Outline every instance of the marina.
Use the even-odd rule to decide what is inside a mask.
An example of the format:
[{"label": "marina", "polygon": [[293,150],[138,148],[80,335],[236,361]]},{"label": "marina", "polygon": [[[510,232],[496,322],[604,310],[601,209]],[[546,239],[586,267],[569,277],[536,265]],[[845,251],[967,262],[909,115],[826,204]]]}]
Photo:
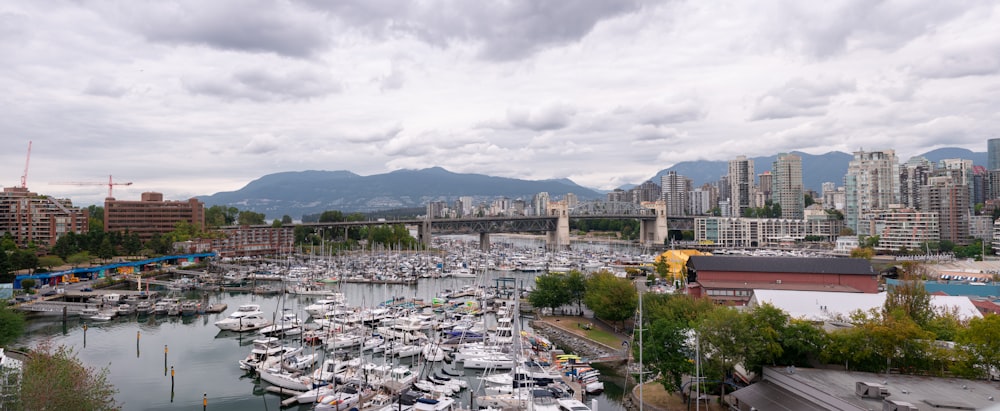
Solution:
[{"label": "marina", "polygon": [[[520,343],[519,330],[532,331],[527,319],[520,318],[512,299],[500,304],[484,301],[484,290],[498,291],[501,284],[516,288],[507,297],[517,296],[539,273],[477,269],[477,277],[457,276],[422,278],[414,284],[358,282],[311,283],[314,292],[304,294],[160,290],[171,307],[197,300],[201,305],[189,314],[171,312],[161,313],[123,310],[107,318],[84,315],[65,317],[40,314],[32,317],[27,334],[14,346],[31,346],[44,339],[72,347],[88,366],[108,367],[110,381],[120,390],[116,397],[125,409],[188,409],[207,399],[209,409],[325,409],[320,395],[314,395],[317,403],[296,404],[288,391],[306,393],[314,386],[301,375],[322,381],[321,375],[305,370],[311,364],[319,366],[332,359],[358,360],[348,375],[370,382],[404,370],[420,378],[413,386],[425,389],[425,398],[451,399],[456,407],[484,406],[509,407],[511,399],[532,398],[531,386],[498,389],[479,378],[488,375],[526,375],[519,364],[529,358],[517,356],[515,350],[501,349]],[[569,395],[561,388],[564,397],[606,410],[622,409],[620,404],[602,389],[592,391],[593,395],[581,395],[587,384],[597,383],[599,374],[579,371],[580,382],[574,382],[575,375],[565,375],[573,385],[560,382],[552,387],[576,387]],[[288,366],[271,364],[255,373],[240,368],[240,361],[251,360],[254,349],[261,350],[265,340],[289,347]],[[368,409],[398,400],[409,383],[386,382],[369,389]],[[244,306],[260,310],[248,315],[265,320],[239,333],[219,326]],[[304,318],[299,332],[277,333],[267,340],[257,329],[274,330]],[[481,350],[481,354],[460,360],[456,354]],[[222,312],[208,313],[209,306],[229,307]],[[340,296],[342,305],[327,301],[329,296]],[[546,366],[571,367],[541,359]],[[546,384],[561,373],[555,372],[547,377]]]}]

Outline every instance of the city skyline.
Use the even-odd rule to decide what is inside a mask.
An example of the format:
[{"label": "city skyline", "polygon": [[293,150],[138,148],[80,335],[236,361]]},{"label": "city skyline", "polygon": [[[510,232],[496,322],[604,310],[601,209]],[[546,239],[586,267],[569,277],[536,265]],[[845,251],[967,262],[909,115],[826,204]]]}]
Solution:
[{"label": "city skyline", "polygon": [[680,161],[715,160],[797,151],[814,154],[893,149],[901,160],[945,145],[985,152],[987,139],[1000,137],[998,116],[992,109],[1000,99],[999,7],[991,2],[836,3],[818,7],[790,1],[755,4],[708,2],[603,1],[566,3],[508,2],[467,3],[289,2],[40,3],[17,1],[0,5],[1,84],[7,92],[0,104],[6,115],[0,118],[0,184],[16,187],[23,172],[28,141],[33,144],[26,185],[33,191],[73,199],[76,204],[102,204],[107,187],[49,185],[54,182],[102,182],[109,176],[134,185],[115,187],[116,198],[135,199],[145,191],[161,192],[171,201],[237,189],[264,175],[281,171],[347,170],[363,175],[440,166],[452,171],[536,180],[566,177],[583,186],[604,190],[643,182]]}]

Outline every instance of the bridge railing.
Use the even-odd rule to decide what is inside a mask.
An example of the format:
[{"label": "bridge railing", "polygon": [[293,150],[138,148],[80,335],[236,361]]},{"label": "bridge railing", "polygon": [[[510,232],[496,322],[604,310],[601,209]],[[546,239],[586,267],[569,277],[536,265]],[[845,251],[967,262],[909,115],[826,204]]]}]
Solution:
[{"label": "bridge railing", "polygon": [[629,202],[591,201],[579,203],[570,210],[570,216],[578,215],[597,215],[620,216],[624,215],[647,216],[655,216],[656,213],[654,209],[643,207],[642,205]]}]

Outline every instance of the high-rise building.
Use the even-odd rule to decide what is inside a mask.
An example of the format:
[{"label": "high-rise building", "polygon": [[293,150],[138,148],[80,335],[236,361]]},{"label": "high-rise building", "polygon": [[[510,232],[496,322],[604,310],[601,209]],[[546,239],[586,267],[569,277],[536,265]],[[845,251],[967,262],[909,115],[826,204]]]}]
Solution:
[{"label": "high-rise building", "polygon": [[958,245],[967,245],[969,241],[969,227],[968,186],[957,183],[953,178],[946,175],[930,177],[927,185],[923,186],[921,192],[921,202],[924,206],[921,211],[936,213],[938,217],[940,232],[940,240],[946,240]]},{"label": "high-rise building", "polygon": [[921,196],[920,191],[922,186],[926,185],[929,177],[933,174],[935,167],[933,163],[923,157],[913,157],[904,164],[900,166],[900,204],[905,207],[921,210],[920,200]]},{"label": "high-rise building", "polygon": [[973,161],[968,159],[943,159],[938,162],[938,166],[935,175],[940,175],[945,174],[949,176],[955,184],[967,187],[966,191],[968,198],[965,203],[969,208],[969,212],[974,211],[973,192],[973,188],[974,184],[973,179],[974,172]]},{"label": "high-rise building", "polygon": [[688,192],[688,211],[690,215],[706,215],[712,207],[712,195],[711,188],[707,189],[704,187],[700,187]]},{"label": "high-rise building", "polygon": [[848,170],[845,176],[845,225],[859,234],[867,234],[867,229],[859,231],[859,222],[863,215],[879,210],[887,210],[890,205],[899,204],[899,168],[898,161],[893,150],[869,151],[861,151],[855,152],[848,166]]},{"label": "high-rise building", "polygon": [[989,191],[988,180],[988,172],[984,166],[976,165],[973,168],[973,182],[972,186],[973,190],[972,197],[972,203],[974,207],[977,204],[985,203],[988,198],[987,196]]},{"label": "high-rise building", "polygon": [[567,193],[564,198],[565,201],[568,208],[571,209],[575,208],[579,203],[579,201],[578,196],[574,193]]},{"label": "high-rise building", "polygon": [[532,210],[533,214],[538,216],[545,215],[550,199],[550,195],[546,192],[540,192],[534,195],[532,199]]},{"label": "high-rise building", "polygon": [[[607,202],[628,202],[628,192],[619,188],[617,188],[607,194]],[[544,211],[544,207],[542,210]]]},{"label": "high-rise building", "polygon": [[55,245],[58,238],[70,232],[77,234],[85,234],[88,229],[88,212],[72,206],[72,202],[67,199],[60,199],[31,192],[26,187],[5,187],[0,195],[0,238],[5,234],[10,234],[17,245],[24,247],[31,243],[47,247]]},{"label": "high-rise building", "polygon": [[825,182],[822,184],[823,208],[830,210],[844,210],[845,194],[844,187],[837,187],[835,183],[831,182]]},{"label": "high-rise building", "polygon": [[461,216],[466,216],[472,214],[474,206],[474,201],[472,196],[460,196],[459,200],[461,203],[461,208],[457,209]]},{"label": "high-rise building", "polygon": [[692,181],[682,175],[678,175],[675,171],[670,171],[661,177],[661,185],[662,197],[666,204],[667,210],[667,215],[676,216],[688,215],[689,206],[687,197],[692,188]]},{"label": "high-rise building", "polygon": [[141,201],[132,201],[118,200],[112,197],[106,198],[104,226],[105,232],[124,231],[135,233],[144,241],[149,240],[155,234],[164,234],[174,230],[177,222],[184,222],[203,227],[205,226],[205,210],[204,203],[194,198],[184,201],[164,201],[162,193],[152,192],[141,193]]},{"label": "high-rise building", "polygon": [[757,186],[755,203],[756,207],[763,207],[769,201],[773,201],[773,174],[769,171],[765,171],[757,176],[758,182]]},{"label": "high-rise building", "polygon": [[802,167],[801,156],[782,153],[777,156],[772,168],[774,172],[773,196],[775,201],[781,208],[781,217],[785,219],[803,219],[804,205],[804,200],[802,176]]},{"label": "high-rise building", "polygon": [[638,204],[645,202],[651,202],[659,200],[661,192],[661,189],[659,185],[650,180],[647,181],[637,186],[630,190],[632,202]]},{"label": "high-rise building", "polygon": [[988,170],[995,170],[1000,169],[1000,138],[996,138],[987,140],[988,148],[988,156],[987,163]]},{"label": "high-rise building", "polygon": [[746,209],[754,206],[755,190],[754,178],[755,178],[753,161],[742,155],[734,159],[729,161],[728,175],[730,190],[730,199],[731,215],[736,216],[743,216]]}]

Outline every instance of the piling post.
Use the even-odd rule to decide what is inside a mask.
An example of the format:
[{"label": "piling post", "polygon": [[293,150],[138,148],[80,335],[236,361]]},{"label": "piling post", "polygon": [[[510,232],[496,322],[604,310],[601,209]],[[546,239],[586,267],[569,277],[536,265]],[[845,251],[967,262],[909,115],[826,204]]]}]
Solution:
[{"label": "piling post", "polygon": [[203,393],[203,411],[207,410],[207,393]]},{"label": "piling post", "polygon": [[164,373],[165,377],[167,375],[167,371],[168,347],[167,345],[164,345]]}]

